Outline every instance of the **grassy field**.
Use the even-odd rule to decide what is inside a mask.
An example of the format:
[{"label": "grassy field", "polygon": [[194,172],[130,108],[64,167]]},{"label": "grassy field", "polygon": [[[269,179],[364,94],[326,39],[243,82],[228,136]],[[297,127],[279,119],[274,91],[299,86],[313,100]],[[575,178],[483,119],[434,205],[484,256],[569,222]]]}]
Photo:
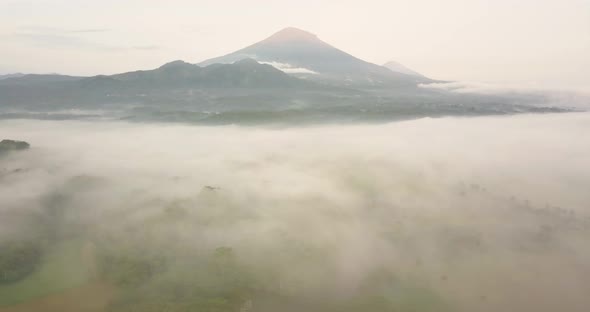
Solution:
[{"label": "grassy field", "polygon": [[0,307],[5,307],[29,301],[83,285],[89,282],[93,274],[93,265],[87,254],[88,245],[81,241],[77,240],[68,240],[70,241],[61,242],[51,248],[44,257],[42,264],[36,271],[26,278],[16,283],[3,285],[0,285]]}]

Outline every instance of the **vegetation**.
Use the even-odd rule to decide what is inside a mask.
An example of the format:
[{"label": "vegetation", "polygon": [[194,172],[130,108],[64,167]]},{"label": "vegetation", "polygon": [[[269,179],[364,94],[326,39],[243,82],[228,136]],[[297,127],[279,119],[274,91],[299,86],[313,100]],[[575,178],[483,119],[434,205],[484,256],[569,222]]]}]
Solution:
[{"label": "vegetation", "polygon": [[33,242],[10,242],[0,245],[0,284],[4,284],[14,282],[20,280],[28,275],[35,270],[39,263],[41,258],[41,251],[39,245]]},{"label": "vegetation", "polygon": [[[38,298],[83,285],[92,279],[92,264],[87,261],[84,256],[84,243],[79,240],[68,240],[48,247],[41,257],[35,256],[36,262],[32,271],[27,271],[19,276],[19,279],[14,279],[8,283],[0,284],[0,307],[26,302],[32,299]],[[24,271],[27,267],[32,269],[32,265],[23,265],[23,262],[18,262],[19,271]]]},{"label": "vegetation", "polygon": [[23,150],[30,148],[30,144],[26,142],[22,141],[9,140],[5,139],[5,140],[0,141],[0,155],[2,154],[10,151]]},{"label": "vegetation", "polygon": [[[347,272],[356,270],[355,262],[345,263],[345,273],[337,266],[348,260],[341,253],[339,244],[319,243],[302,234],[278,231],[265,245],[238,240],[234,241],[220,239],[227,231],[235,231],[241,223],[255,220],[256,216],[247,212],[220,188],[206,187],[192,198],[177,200],[156,199],[148,202],[130,203],[130,209],[105,211],[101,218],[110,221],[86,223],[83,207],[73,197],[109,184],[101,179],[85,176],[76,176],[67,181],[58,190],[43,197],[41,213],[20,216],[31,219],[29,228],[27,240],[3,242],[0,249],[0,307],[21,303],[94,283],[103,283],[116,290],[116,296],[108,304],[108,312],[162,311],[173,312],[206,311],[216,312],[243,311],[316,311],[321,312],[386,311],[449,311],[453,310],[433,282],[432,268],[423,267],[418,259],[415,263],[377,264],[372,262],[351,275],[354,279],[349,283]],[[433,233],[431,239],[437,249],[437,266],[448,269],[456,268],[472,260],[480,266],[495,266],[481,260],[493,247],[480,232],[462,224],[452,224],[452,220],[431,219],[422,222],[424,233]],[[380,233],[382,239],[404,251],[404,259],[415,255],[413,249],[426,246],[400,227]],[[536,251],[551,247],[551,237],[559,226],[543,226],[529,234],[532,238],[522,241],[525,247]],[[371,188],[362,181],[354,181],[356,188]],[[362,254],[359,259],[369,259],[374,255]],[[439,279],[442,284],[449,278],[446,274]],[[531,217],[530,207],[521,211]],[[571,222],[571,216],[564,214],[563,219]],[[464,196],[469,197],[474,191],[466,191]]]}]

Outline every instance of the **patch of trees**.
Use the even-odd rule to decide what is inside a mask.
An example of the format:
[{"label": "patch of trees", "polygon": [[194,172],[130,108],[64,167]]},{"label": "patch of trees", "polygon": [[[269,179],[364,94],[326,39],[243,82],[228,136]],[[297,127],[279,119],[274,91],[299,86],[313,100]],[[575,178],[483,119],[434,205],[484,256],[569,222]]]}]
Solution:
[{"label": "patch of trees", "polygon": [[24,278],[33,272],[40,263],[42,254],[40,245],[31,242],[9,242],[0,244],[0,283],[9,283],[16,282]]},{"label": "patch of trees", "polygon": [[10,151],[23,150],[30,148],[30,144],[26,142],[22,141],[8,140],[4,140],[0,141],[0,155],[2,154]]},{"label": "patch of trees", "polygon": [[163,257],[148,257],[131,254],[114,254],[101,257],[100,262],[100,267],[101,275],[108,280],[120,286],[129,286],[134,287],[142,285],[150,281],[150,279],[163,270],[165,264]]}]

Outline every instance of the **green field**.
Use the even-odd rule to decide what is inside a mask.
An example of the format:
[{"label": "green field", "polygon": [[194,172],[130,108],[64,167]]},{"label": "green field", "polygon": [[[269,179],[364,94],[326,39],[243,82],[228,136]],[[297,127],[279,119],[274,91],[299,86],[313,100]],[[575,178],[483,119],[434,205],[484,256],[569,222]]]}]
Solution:
[{"label": "green field", "polygon": [[0,307],[14,305],[83,285],[89,281],[92,275],[92,269],[90,264],[84,254],[84,242],[77,240],[70,240],[58,243],[50,248],[44,257],[41,265],[36,270],[36,271],[23,280],[12,284],[0,285]]}]

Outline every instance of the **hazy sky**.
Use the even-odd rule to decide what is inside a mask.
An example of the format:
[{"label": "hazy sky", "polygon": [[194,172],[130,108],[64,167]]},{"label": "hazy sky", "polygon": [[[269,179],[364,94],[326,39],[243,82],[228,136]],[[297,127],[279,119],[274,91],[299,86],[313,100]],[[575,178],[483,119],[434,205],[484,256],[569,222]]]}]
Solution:
[{"label": "hazy sky", "polygon": [[362,59],[380,64],[393,59],[433,78],[456,80],[498,82],[528,85],[583,88],[590,86],[590,0],[366,0],[360,1],[338,0],[252,0],[248,1],[224,0],[0,0],[0,73],[17,72],[55,72],[86,75],[152,68],[175,59],[196,62],[233,51],[260,40],[287,26],[297,27],[315,33],[323,40]]}]

